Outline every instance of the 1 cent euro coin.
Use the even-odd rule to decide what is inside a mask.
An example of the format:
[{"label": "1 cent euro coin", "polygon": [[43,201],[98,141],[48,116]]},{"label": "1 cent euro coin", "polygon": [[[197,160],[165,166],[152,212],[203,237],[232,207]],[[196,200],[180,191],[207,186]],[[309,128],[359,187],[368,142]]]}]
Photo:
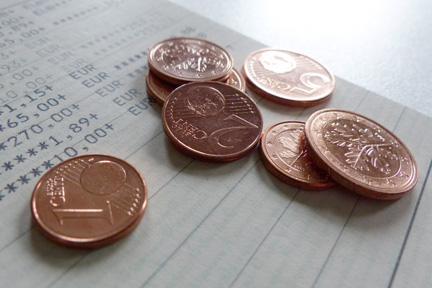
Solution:
[{"label": "1 cent euro coin", "polygon": [[148,57],[148,62],[150,70],[159,78],[166,82],[177,85],[195,81],[223,81],[227,80],[231,73],[233,66],[233,60],[231,55],[223,48],[209,41],[196,38],[185,38],[172,38],[156,43],[150,50]]},{"label": "1 cent euro coin", "polygon": [[307,56],[293,52],[284,50],[267,48],[256,51],[249,55],[246,59],[243,66],[243,71],[248,86],[257,94],[271,101],[285,105],[298,106],[311,106],[319,104],[327,100],[331,95],[335,87],[335,78],[324,66],[315,60]]},{"label": "1 cent euro coin", "polygon": [[144,180],[136,169],[124,161],[120,159],[104,155],[87,155],[69,159],[57,165],[47,172],[39,181],[34,189],[31,201],[31,210],[34,221],[43,234],[53,241],[67,246],[87,248],[96,248],[113,243],[131,232],[138,224],[144,213],[147,203],[147,187]]},{"label": "1 cent euro coin", "polygon": [[331,180],[328,174],[317,167],[310,157],[308,150],[305,146],[304,129],[306,123],[299,121],[285,121],[274,124],[266,129],[261,137],[260,144],[260,153],[263,163],[270,172],[282,181],[297,188],[308,190],[324,190],[334,186],[335,182]]},{"label": "1 cent euro coin", "polygon": [[214,162],[227,162],[236,160],[244,156],[252,150],[258,142],[262,129],[262,116],[256,105],[251,98],[241,91],[229,85],[218,82],[196,82],[181,86],[172,92],[163,106],[162,114],[163,128],[168,137],[176,148],[185,154],[197,159]]},{"label": "1 cent euro coin", "polygon": [[318,166],[328,171],[332,179],[351,190],[367,197],[378,199],[388,200],[400,198],[414,187],[417,182],[418,176],[417,166],[413,156],[407,147],[391,132],[374,121],[359,114],[343,110],[333,109],[326,109],[315,112],[306,122],[305,134],[312,158]]}]

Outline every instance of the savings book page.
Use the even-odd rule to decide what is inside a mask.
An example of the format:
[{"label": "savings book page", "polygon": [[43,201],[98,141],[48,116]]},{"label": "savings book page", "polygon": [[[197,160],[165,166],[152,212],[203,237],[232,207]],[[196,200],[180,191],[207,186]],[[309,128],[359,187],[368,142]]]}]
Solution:
[{"label": "savings book page", "polygon": [[[312,113],[322,108],[341,108],[362,114],[380,123],[399,137],[410,149],[418,163],[419,181],[414,190],[400,200],[386,202],[367,199],[338,186],[327,191],[315,192],[301,190],[282,183],[267,171],[259,158],[257,149],[240,160],[225,164],[206,163],[187,157],[174,148],[164,134],[161,122],[161,107],[150,99],[146,92],[147,53],[154,43],[170,37],[186,36],[203,38],[217,43],[232,54],[236,68],[240,70],[243,62],[250,53],[265,46],[171,3],[163,1],[116,0],[94,1],[47,0],[19,2],[3,1],[0,7],[0,268],[0,277],[3,287],[76,287],[80,286],[129,287],[404,287],[421,287],[431,283],[432,268],[430,242],[432,238],[432,205],[430,176],[432,152],[430,145],[432,138],[432,119],[337,77],[335,90],[329,101],[313,108],[296,108],[275,104],[249,92],[261,111],[265,127],[283,120],[307,120]],[[147,182],[149,197],[146,213],[138,226],[130,235],[116,243],[98,250],[79,250],[62,247],[49,241],[39,232],[31,221],[30,200],[34,187],[42,175],[55,165],[69,158],[87,154],[108,154],[125,160],[137,168]]]}]

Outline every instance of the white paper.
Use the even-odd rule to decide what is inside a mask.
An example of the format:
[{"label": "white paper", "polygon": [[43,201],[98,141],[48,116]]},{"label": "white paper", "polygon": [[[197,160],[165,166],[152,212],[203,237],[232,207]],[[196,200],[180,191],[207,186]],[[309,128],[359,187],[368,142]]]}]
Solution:
[{"label": "white paper", "polygon": [[[190,36],[206,38],[226,48],[233,56],[238,70],[248,54],[263,45],[168,2],[131,0],[77,1],[54,1],[4,2],[0,8],[0,146],[0,253],[0,281],[2,287],[327,287],[430,287],[432,271],[430,241],[432,237],[432,205],[430,176],[432,152],[432,120],[427,117],[346,81],[337,78],[335,92],[328,102],[312,108],[294,108],[271,103],[251,93],[263,115],[265,127],[278,121],[294,119],[306,120],[310,114],[319,109],[331,107],[355,111],[373,119],[394,132],[410,149],[418,163],[419,181],[414,191],[397,201],[386,202],[367,199],[339,187],[323,192],[302,191],[282,183],[265,170],[256,151],[237,161],[226,164],[207,163],[193,160],[174,149],[162,131],[161,108],[147,98],[144,76],[147,69],[146,51],[156,42],[172,36]],[[47,241],[32,224],[29,204],[32,191],[40,176],[52,166],[73,156],[89,153],[108,154],[127,160],[140,171],[148,184],[149,202],[143,220],[132,234],[113,245],[93,251],[68,249]]]}]

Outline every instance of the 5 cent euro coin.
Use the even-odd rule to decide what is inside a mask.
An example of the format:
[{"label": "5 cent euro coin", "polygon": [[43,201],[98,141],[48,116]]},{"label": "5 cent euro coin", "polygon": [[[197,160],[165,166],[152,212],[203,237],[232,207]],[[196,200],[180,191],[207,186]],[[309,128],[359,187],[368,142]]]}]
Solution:
[{"label": "5 cent euro coin", "polygon": [[243,66],[243,71],[247,84],[254,92],[268,100],[284,105],[297,106],[310,106],[317,105],[327,100],[331,95],[335,87],[335,78],[324,66],[315,60],[305,55],[285,50],[268,48],[256,51],[249,55],[246,59]]}]

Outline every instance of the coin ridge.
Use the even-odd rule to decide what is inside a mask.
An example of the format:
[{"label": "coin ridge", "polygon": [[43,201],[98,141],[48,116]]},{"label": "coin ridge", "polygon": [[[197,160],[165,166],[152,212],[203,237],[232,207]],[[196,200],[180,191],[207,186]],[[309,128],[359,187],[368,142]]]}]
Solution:
[{"label": "coin ridge", "polygon": [[145,77],[146,81],[146,89],[149,97],[151,97],[155,102],[161,106],[163,106],[164,103],[171,92],[177,88],[177,86],[167,83],[162,83],[169,87],[173,90],[165,96],[164,94],[162,97],[161,93],[158,93],[156,88],[154,86],[158,84],[154,82],[156,81],[163,82],[161,79],[157,78],[157,77],[152,71],[148,70]]},{"label": "coin ridge", "polygon": [[246,91],[246,81],[242,73],[239,71],[234,67],[233,68],[230,75],[226,81],[228,82],[230,79],[231,78],[237,77],[240,83],[239,82],[239,87],[235,87],[233,84],[227,83],[225,84],[227,84],[242,91],[244,94]]},{"label": "coin ridge", "polygon": [[251,81],[249,79],[246,75],[243,68],[242,68],[242,72],[246,82],[248,88],[254,92],[254,93],[263,98],[271,102],[283,105],[294,107],[310,107],[319,105],[327,101],[328,101],[332,94],[330,94],[318,100],[312,101],[307,101],[293,100],[283,99],[275,96],[261,89],[257,86]]}]

